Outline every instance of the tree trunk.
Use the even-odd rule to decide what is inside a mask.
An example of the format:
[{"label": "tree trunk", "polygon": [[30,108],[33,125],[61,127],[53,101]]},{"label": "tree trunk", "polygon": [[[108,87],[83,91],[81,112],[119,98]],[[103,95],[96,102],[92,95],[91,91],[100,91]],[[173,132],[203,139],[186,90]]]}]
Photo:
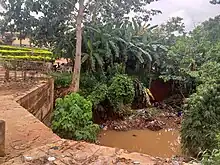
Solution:
[{"label": "tree trunk", "polygon": [[5,81],[8,82],[9,82],[10,75],[9,70],[10,69],[6,68],[5,75]]},{"label": "tree trunk", "polygon": [[81,26],[83,18],[84,8],[84,0],[79,0],[79,8],[76,23],[76,50],[75,59],[74,70],[72,78],[72,83],[70,87],[70,92],[78,92],[79,90],[80,75],[81,65],[81,57],[82,37],[82,28]]},{"label": "tree trunk", "polygon": [[22,47],[22,39],[20,37],[20,47]]},{"label": "tree trunk", "polygon": [[22,34],[20,30],[20,36],[19,37],[20,43],[20,47],[22,47]]}]

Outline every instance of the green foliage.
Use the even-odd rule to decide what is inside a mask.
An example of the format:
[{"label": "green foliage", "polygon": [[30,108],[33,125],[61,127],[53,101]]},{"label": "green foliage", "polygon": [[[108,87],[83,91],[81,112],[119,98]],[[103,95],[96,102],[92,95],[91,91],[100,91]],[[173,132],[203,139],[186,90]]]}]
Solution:
[{"label": "green foliage", "polygon": [[98,84],[92,93],[88,96],[88,100],[90,100],[93,104],[94,105],[96,106],[102,102],[106,100],[108,91],[108,88],[106,84]]},{"label": "green foliage", "polygon": [[25,51],[29,51],[32,50],[28,48],[18,47],[12,46],[0,45],[0,50],[18,50]]},{"label": "green foliage", "polygon": [[0,54],[5,55],[25,55],[40,56],[38,55],[45,56],[52,56],[52,53],[48,51],[35,51],[37,50],[29,51],[15,50],[0,50]]},{"label": "green foliage", "polygon": [[108,67],[107,72],[108,73],[106,73],[109,80],[113,78],[115,75],[120,74],[125,74],[125,66],[124,68],[123,64],[118,64],[116,63],[115,65],[111,67],[111,66]]},{"label": "green foliage", "polygon": [[220,63],[214,62],[207,62],[203,64],[198,71],[190,72],[190,74],[191,76],[196,78],[197,82],[200,84],[208,83],[210,84],[219,82],[220,78]]},{"label": "green foliage", "polygon": [[214,149],[211,153],[206,151],[207,152],[204,152],[202,159],[202,161],[201,161],[203,165],[219,165],[220,163],[220,150]]},{"label": "green foliage", "polygon": [[0,59],[9,60],[20,60],[35,61],[51,61],[52,59],[51,57],[45,56],[35,56],[21,55],[17,56],[11,55],[0,55]]},{"label": "green foliage", "polygon": [[97,134],[99,130],[99,126],[92,123],[92,102],[88,101],[78,94],[74,93],[66,96],[62,99],[57,99],[54,114],[52,123],[52,127],[53,131],[57,133],[59,135],[64,138],[90,141],[94,142],[96,139]]},{"label": "green foliage", "polygon": [[52,52],[48,51],[48,50],[33,48],[34,49],[26,48],[18,47],[10,46],[6,46],[0,45],[0,54],[5,55],[25,55],[40,56],[38,55],[45,56],[51,56],[53,55]]},{"label": "green foliage", "polygon": [[55,88],[59,88],[60,87],[62,88],[69,87],[71,83],[72,79],[72,75],[68,73],[50,73],[49,75],[53,77],[54,78],[54,82]]},{"label": "green foliage", "polygon": [[91,73],[82,73],[80,79],[80,90],[79,92],[82,96],[87,97],[92,93],[95,87],[98,83],[100,83],[97,78],[98,77],[93,76],[95,75]]},{"label": "green foliage", "polygon": [[30,48],[26,48],[10,46],[0,45],[0,58],[6,60],[19,60],[36,61],[50,61],[54,58],[51,56],[53,56],[52,52],[51,52],[47,50],[35,48],[31,49]]},{"label": "green foliage", "polygon": [[207,150],[202,154],[202,158],[201,163],[204,165],[219,165],[220,163],[220,136],[219,136],[220,134],[217,134],[216,141],[217,139],[218,144],[214,150],[210,152],[211,151]]},{"label": "green foliage", "polygon": [[111,104],[114,106],[115,110],[120,110],[120,107],[127,104],[131,104],[134,98],[135,94],[133,82],[131,78],[130,78],[126,75],[116,75],[113,79],[111,84],[108,89],[108,98]]},{"label": "green foliage", "polygon": [[219,103],[220,95],[220,85],[215,83],[210,84],[209,83],[203,84],[199,86],[195,94],[191,95],[187,102],[185,109],[185,113],[184,118],[182,124],[181,133],[182,145],[184,152],[191,155],[196,156],[199,152],[204,151],[207,149],[211,150],[216,147],[216,142],[215,137],[217,132],[220,131],[220,101]]}]

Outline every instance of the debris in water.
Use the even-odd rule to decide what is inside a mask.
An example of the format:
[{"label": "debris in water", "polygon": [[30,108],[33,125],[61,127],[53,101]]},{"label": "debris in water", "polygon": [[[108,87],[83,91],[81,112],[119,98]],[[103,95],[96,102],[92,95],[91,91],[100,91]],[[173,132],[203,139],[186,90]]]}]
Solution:
[{"label": "debris in water", "polygon": [[134,161],[133,164],[135,165],[139,165],[141,163],[137,161]]},{"label": "debris in water", "polygon": [[102,129],[105,131],[107,131],[108,127],[106,126]]}]

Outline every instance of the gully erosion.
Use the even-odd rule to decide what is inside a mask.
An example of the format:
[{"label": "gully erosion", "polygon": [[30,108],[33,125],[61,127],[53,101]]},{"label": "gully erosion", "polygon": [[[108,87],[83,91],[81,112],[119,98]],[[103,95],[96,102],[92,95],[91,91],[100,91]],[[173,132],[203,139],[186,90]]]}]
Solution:
[{"label": "gully erosion", "polygon": [[[31,164],[35,165],[52,164],[60,165],[89,164],[97,165],[108,164],[141,164],[145,165],[164,164],[184,164],[181,155],[179,140],[178,123],[178,117],[170,115],[170,113],[159,113],[154,120],[149,121],[145,121],[138,117],[132,116],[122,121],[109,121],[102,124],[103,129],[99,135],[97,144],[93,144],[62,139],[52,132],[49,127],[53,109],[54,101],[54,82],[52,78],[44,81],[38,82],[13,83],[3,84],[0,87],[0,98],[1,108],[0,119],[5,122],[0,122],[0,149],[1,155],[0,162],[4,165],[10,165]],[[137,114],[142,115],[146,110],[139,110]],[[175,156],[177,159],[170,159]]]}]

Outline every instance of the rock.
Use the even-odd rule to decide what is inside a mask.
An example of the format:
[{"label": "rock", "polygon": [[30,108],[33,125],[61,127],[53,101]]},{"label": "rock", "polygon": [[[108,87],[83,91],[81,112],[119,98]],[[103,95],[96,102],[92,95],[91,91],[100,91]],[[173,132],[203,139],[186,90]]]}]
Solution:
[{"label": "rock", "polygon": [[136,165],[140,165],[140,162],[136,161],[134,161],[133,164]]},{"label": "rock", "polygon": [[201,165],[201,163],[197,163],[193,162],[194,163],[183,163],[183,165]]},{"label": "rock", "polygon": [[105,131],[107,131],[108,127],[106,126],[102,129]]},{"label": "rock", "polygon": [[23,162],[30,162],[34,159],[31,157],[27,156],[23,156]]},{"label": "rock", "polygon": [[164,128],[161,126],[165,124],[162,122],[160,122],[156,120],[155,120],[151,122],[147,125],[146,129],[147,128],[153,131],[158,131]]},{"label": "rock", "polygon": [[173,165],[179,165],[181,164],[177,161],[173,161],[172,164]]},{"label": "rock", "polygon": [[56,160],[56,158],[54,157],[48,157],[48,161],[51,162]]}]

